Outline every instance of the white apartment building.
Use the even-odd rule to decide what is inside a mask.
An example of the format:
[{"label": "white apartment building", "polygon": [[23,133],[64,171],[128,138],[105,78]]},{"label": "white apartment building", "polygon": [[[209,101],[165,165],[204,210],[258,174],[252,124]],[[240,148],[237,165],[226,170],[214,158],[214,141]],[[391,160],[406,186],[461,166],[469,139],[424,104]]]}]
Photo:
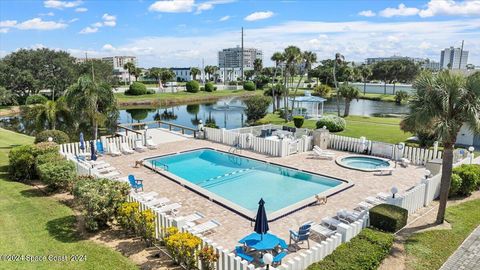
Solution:
[{"label": "white apartment building", "polygon": [[451,48],[445,48],[445,49],[441,51],[440,60],[440,65],[441,69],[467,69],[468,57],[469,52],[464,50],[463,51],[459,48],[449,47]]},{"label": "white apartment building", "polygon": [[[228,81],[236,80],[237,78],[241,77],[242,59],[242,48],[238,46],[234,48],[228,48],[218,52],[219,79],[223,81],[224,78]],[[262,51],[254,48],[243,48],[243,67],[244,71],[253,69],[255,59],[262,59],[263,55]]]},{"label": "white apartment building", "polygon": [[[127,70],[123,68],[125,64],[130,62],[135,64],[135,66],[138,66],[137,58],[134,56],[114,56],[110,57],[105,57],[101,59],[104,61],[110,63],[113,67],[113,71],[116,76],[119,77],[120,80],[124,82],[129,82],[129,74]],[[133,82],[134,79],[131,75],[130,78]]]},{"label": "white apartment building", "polygon": [[[189,81],[193,80],[193,77],[191,73],[191,68],[187,67],[183,68],[174,68],[176,67],[170,69],[175,73],[175,75],[176,81]],[[201,74],[197,75],[197,79],[199,79],[200,75]]]}]

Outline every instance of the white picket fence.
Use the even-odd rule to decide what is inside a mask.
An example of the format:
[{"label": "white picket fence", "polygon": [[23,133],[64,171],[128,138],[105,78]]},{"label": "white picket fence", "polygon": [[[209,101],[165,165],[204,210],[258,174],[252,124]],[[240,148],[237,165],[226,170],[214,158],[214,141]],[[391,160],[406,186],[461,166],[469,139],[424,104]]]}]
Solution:
[{"label": "white picket fence", "polygon": [[355,138],[344,136],[337,135],[333,134],[329,134],[328,148],[336,150],[352,152],[359,153],[363,153],[369,151],[371,148],[371,141],[366,140],[366,138]]},{"label": "white picket fence", "polygon": [[[90,145],[91,140],[85,141],[85,149],[83,150],[80,149],[80,142],[66,143],[60,145],[60,152],[66,155],[71,155],[75,156],[83,154],[88,154],[91,152]],[[98,140],[102,142],[105,151],[107,152],[109,151],[108,146],[112,143],[116,145],[118,150],[120,147],[120,143],[126,143],[132,149],[134,148],[135,140],[140,139],[133,135],[127,136],[113,137],[109,138],[103,137]],[[94,145],[96,148],[96,144],[94,140],[91,141],[94,141]]]}]

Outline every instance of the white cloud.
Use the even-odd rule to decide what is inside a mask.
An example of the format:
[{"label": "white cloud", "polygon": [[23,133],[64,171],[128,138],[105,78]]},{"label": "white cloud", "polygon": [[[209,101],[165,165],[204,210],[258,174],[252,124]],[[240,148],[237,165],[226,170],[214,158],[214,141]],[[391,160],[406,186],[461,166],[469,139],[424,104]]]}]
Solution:
[{"label": "white cloud", "polygon": [[106,13],[102,16],[102,20],[103,19],[106,21],[114,21],[116,20],[116,16],[112,15],[110,15],[107,13]]},{"label": "white cloud", "polygon": [[101,27],[103,26],[103,23],[101,22],[97,22],[91,25],[94,27],[98,27],[96,28]]},{"label": "white cloud", "polygon": [[74,18],[70,20],[67,22],[71,23],[75,22],[79,20],[78,18]]},{"label": "white cloud", "polygon": [[88,9],[84,7],[79,7],[81,8],[77,8],[76,7],[75,12],[80,13],[87,12],[88,10]]},{"label": "white cloud", "polygon": [[271,11],[258,11],[260,12],[256,12],[252,13],[244,18],[244,20],[249,21],[255,21],[260,20],[267,19],[273,16],[275,14]]},{"label": "white cloud", "polygon": [[52,16],[56,15],[52,12],[47,12],[49,13],[40,13],[39,16]]},{"label": "white cloud", "polygon": [[9,32],[9,28],[0,28],[0,33],[4,34]]},{"label": "white cloud", "polygon": [[480,15],[480,1],[476,0],[464,1],[463,2],[450,0],[431,0],[428,4],[426,9],[420,10],[419,14],[420,17],[430,17],[438,15],[458,15],[467,16],[476,15]]},{"label": "white cloud", "polygon": [[3,21],[0,21],[0,27],[12,27],[16,25],[17,23],[17,21],[15,20],[7,20]]},{"label": "white cloud", "polygon": [[47,0],[43,2],[45,8],[53,8],[57,9],[70,8],[76,7],[82,4],[83,2],[79,0],[75,1],[67,1],[51,0]]},{"label": "white cloud", "polygon": [[228,14],[227,16],[223,16],[223,17],[218,20],[220,21],[226,21],[230,19],[231,18]]},{"label": "white cloud", "polygon": [[50,30],[63,29],[67,27],[68,25],[64,23],[52,21],[44,21],[40,18],[33,18],[33,19],[25,21],[21,23],[16,24],[15,27],[22,30]]},{"label": "white cloud", "polygon": [[416,15],[421,11],[417,8],[413,8],[407,7],[406,7],[403,3],[399,4],[398,8],[387,8],[379,12],[380,16],[385,17],[404,16],[411,16]]},{"label": "white cloud", "polygon": [[108,51],[112,51],[116,49],[110,44],[105,44],[102,48],[102,50]]},{"label": "white cloud", "polygon": [[107,26],[112,27],[116,26],[116,21],[105,21],[104,24],[104,26]]},{"label": "white cloud", "polygon": [[98,32],[98,28],[96,27],[89,27],[89,26],[84,28],[78,33],[83,34],[87,34],[94,33]]},{"label": "white cloud", "polygon": [[196,14],[200,14],[203,11],[209,10],[214,8],[215,5],[221,4],[225,4],[234,2],[237,0],[210,0],[196,5]]},{"label": "white cloud", "polygon": [[160,12],[173,13],[190,12],[193,10],[194,4],[194,0],[160,0],[162,1],[157,1],[151,5],[150,4],[149,10],[151,11]]},{"label": "white cloud", "polygon": [[373,17],[377,14],[371,10],[363,10],[365,11],[360,11],[358,14],[358,15],[366,17]]}]

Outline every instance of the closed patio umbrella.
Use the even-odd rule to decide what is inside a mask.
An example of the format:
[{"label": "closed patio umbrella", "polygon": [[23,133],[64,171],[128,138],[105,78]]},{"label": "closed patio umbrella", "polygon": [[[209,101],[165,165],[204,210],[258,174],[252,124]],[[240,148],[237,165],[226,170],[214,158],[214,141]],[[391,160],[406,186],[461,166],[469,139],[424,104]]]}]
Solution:
[{"label": "closed patio umbrella", "polygon": [[80,146],[79,146],[82,151],[86,150],[85,149],[85,144],[83,132],[81,132],[80,135]]},{"label": "closed patio umbrella", "polygon": [[269,231],[268,221],[265,208],[264,206],[265,202],[264,203],[263,197],[259,202],[259,206],[256,217],[254,231],[259,234],[263,236],[265,234]]},{"label": "closed patio umbrella", "polygon": [[91,156],[91,160],[95,161],[97,159],[94,143],[93,139],[92,141],[90,141]]}]

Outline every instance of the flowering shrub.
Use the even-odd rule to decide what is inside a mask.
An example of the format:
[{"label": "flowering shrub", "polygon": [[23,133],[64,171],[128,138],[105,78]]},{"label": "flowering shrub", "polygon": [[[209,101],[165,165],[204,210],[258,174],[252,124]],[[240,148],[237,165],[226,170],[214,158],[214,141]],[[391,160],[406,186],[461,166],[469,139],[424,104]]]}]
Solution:
[{"label": "flowering shrub", "polygon": [[122,228],[126,230],[129,233],[136,233],[136,229],[135,222],[140,211],[139,210],[139,203],[137,202],[123,202],[119,208],[118,213],[117,219]]},{"label": "flowering shrub", "polygon": [[196,255],[198,247],[201,243],[201,239],[187,232],[179,232],[178,231],[169,235],[165,239],[165,244],[168,251],[172,257],[175,263],[184,265],[186,269],[197,269]]},{"label": "flowering shrub", "polygon": [[147,242],[147,246],[151,244],[155,238],[155,216],[154,214],[150,209],[139,212],[138,215],[134,215],[135,221],[135,230],[137,233],[142,239],[143,240]]},{"label": "flowering shrub", "polygon": [[215,264],[218,260],[219,256],[211,246],[205,246],[200,250],[198,255],[200,259],[202,266],[201,270],[214,270],[215,268]]}]

